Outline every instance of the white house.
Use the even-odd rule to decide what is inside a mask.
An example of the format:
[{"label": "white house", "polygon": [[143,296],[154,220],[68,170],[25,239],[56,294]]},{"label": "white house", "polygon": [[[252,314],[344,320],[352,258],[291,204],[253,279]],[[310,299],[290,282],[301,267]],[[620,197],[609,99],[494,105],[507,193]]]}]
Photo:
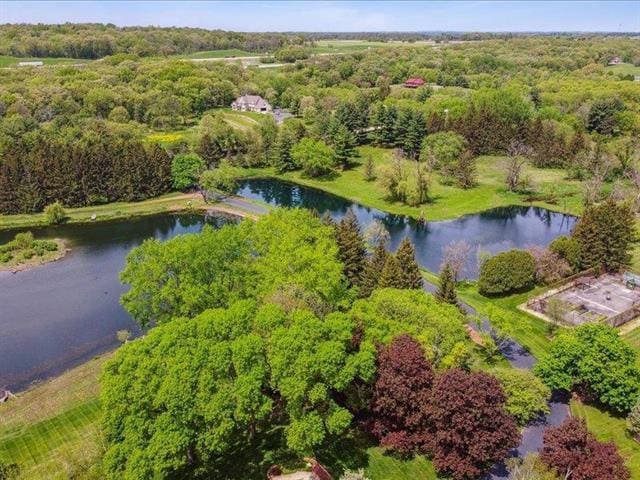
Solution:
[{"label": "white house", "polygon": [[232,110],[241,111],[248,111],[262,113],[268,113],[272,111],[272,106],[264,99],[260,96],[256,95],[244,95],[237,98],[231,105]]}]

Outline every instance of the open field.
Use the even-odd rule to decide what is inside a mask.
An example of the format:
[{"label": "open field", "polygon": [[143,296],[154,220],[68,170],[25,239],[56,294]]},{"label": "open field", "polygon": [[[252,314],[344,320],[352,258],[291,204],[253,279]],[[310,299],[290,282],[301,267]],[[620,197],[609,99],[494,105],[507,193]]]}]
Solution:
[{"label": "open field", "polygon": [[[201,195],[194,193],[187,194],[178,192],[151,199],[138,202],[120,202],[102,205],[70,209],[66,209],[69,223],[85,223],[92,222],[91,215],[96,215],[96,221],[101,221],[119,219],[135,216],[148,215],[166,212],[185,210],[189,208],[200,209],[206,207]],[[0,230],[4,229],[47,225],[44,213],[36,214],[0,215]]]},{"label": "open field", "polygon": [[629,63],[624,63],[624,64],[608,66],[607,65],[606,70],[615,73],[625,75],[640,75],[640,66],[635,66]]},{"label": "open field", "polygon": [[260,56],[259,54],[238,49],[224,49],[222,50],[217,50],[203,51],[197,52],[190,54],[176,56],[179,58],[197,59],[202,58],[222,58],[243,57],[247,57]]},{"label": "open field", "polygon": [[367,451],[369,465],[365,470],[366,476],[372,480],[403,480],[407,479],[436,480],[438,477],[430,460],[422,456],[419,456],[409,460],[400,460],[392,456],[386,455],[382,449],[378,448],[372,448]]},{"label": "open field", "polygon": [[634,480],[640,480],[640,444],[631,438],[625,428],[625,419],[615,417],[594,407],[586,405],[581,402],[576,400],[572,400],[570,405],[572,415],[586,420],[589,430],[601,441],[613,441],[618,447],[620,453],[625,460],[626,464],[631,472],[631,478]]}]

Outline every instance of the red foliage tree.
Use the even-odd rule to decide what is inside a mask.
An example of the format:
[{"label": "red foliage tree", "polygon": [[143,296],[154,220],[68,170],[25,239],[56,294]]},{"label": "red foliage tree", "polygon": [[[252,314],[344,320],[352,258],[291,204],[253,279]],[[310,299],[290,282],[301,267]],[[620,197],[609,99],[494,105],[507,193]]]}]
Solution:
[{"label": "red foliage tree", "polygon": [[543,446],[540,456],[541,460],[549,467],[555,470],[561,477],[573,480],[627,480],[630,475],[614,444],[598,442],[588,430],[583,420],[568,417],[560,426],[548,428],[544,433]]},{"label": "red foliage tree", "polygon": [[520,436],[514,419],[506,411],[504,407],[506,397],[498,381],[493,377],[484,373],[470,373],[457,369],[452,369],[437,377],[433,385],[431,415],[436,431],[433,452],[435,466],[439,471],[449,474],[455,479],[464,479],[477,478],[486,472],[498,461],[503,459],[511,449],[517,446]]},{"label": "red foliage tree", "polygon": [[402,454],[407,454],[428,451],[433,435],[430,428],[431,423],[428,416],[430,394],[434,376],[431,364],[426,360],[424,352],[420,344],[408,335],[401,335],[393,340],[389,346],[381,348],[378,355],[378,369],[371,402],[372,420],[371,431],[382,444]]}]

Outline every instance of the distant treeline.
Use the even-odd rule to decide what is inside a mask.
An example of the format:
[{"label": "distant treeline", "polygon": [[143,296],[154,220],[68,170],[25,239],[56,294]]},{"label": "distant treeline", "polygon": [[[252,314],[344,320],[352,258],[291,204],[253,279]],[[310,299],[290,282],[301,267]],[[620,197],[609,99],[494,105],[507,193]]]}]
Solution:
[{"label": "distant treeline", "polygon": [[564,37],[585,38],[597,36],[613,36],[626,37],[638,34],[633,32],[550,32],[458,32],[452,31],[432,32],[428,31],[422,32],[397,32],[387,31],[385,32],[302,32],[296,33],[309,41],[322,40],[345,40],[388,41],[392,40],[410,42],[429,40],[440,41],[463,40],[463,41],[501,39],[532,37]]},{"label": "distant treeline", "polygon": [[289,44],[303,43],[302,39],[299,35],[274,33],[247,33],[191,28],[129,27],[120,27],[110,24],[74,24],[69,23],[60,25],[46,25],[8,24],[0,25],[0,54],[19,57],[60,57],[90,59],[96,59],[119,53],[127,53],[142,56],[185,54],[206,50],[239,49],[255,52],[272,51]]},{"label": "distant treeline", "polygon": [[65,206],[74,207],[117,201],[136,201],[160,195],[169,191],[171,187],[171,159],[164,149],[156,145],[146,145],[141,141],[125,132],[115,131],[100,123],[84,131],[78,138],[70,135],[51,135],[40,131],[34,138],[21,137],[7,147],[0,158],[0,213],[7,214],[39,212],[47,205],[60,200]]}]

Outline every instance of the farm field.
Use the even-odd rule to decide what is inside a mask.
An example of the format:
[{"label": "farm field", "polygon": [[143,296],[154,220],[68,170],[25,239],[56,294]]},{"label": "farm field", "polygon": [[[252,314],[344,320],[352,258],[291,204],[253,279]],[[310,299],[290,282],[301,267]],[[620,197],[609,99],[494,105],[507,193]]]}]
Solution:
[{"label": "farm field", "polygon": [[636,66],[632,64],[628,63],[617,65],[613,65],[605,67],[606,71],[620,74],[625,75],[640,75],[640,66]]}]

